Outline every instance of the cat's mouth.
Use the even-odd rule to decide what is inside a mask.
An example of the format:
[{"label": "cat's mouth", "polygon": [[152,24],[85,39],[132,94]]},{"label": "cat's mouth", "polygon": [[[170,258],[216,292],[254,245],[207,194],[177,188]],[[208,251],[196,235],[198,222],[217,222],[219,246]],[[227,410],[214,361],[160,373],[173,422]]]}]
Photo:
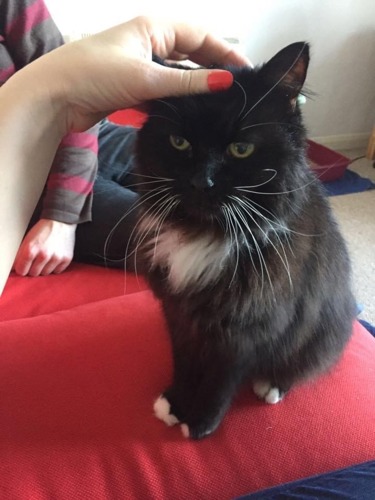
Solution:
[{"label": "cat's mouth", "polygon": [[221,213],[221,205],[218,201],[214,201],[205,199],[190,199],[188,203],[181,202],[175,209],[175,217],[182,221],[192,222],[209,223],[216,221]]}]

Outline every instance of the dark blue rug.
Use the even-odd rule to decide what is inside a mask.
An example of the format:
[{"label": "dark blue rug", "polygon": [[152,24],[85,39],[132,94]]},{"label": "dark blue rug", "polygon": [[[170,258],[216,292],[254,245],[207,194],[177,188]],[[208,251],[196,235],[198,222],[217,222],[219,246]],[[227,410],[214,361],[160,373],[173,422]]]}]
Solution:
[{"label": "dark blue rug", "polygon": [[324,186],[329,196],[333,196],[340,195],[356,193],[365,191],[370,190],[375,188],[375,184],[370,179],[364,178],[352,171],[346,168],[345,174],[339,179],[333,181],[327,182],[323,182],[323,186]]},{"label": "dark blue rug", "polygon": [[362,325],[363,326],[375,337],[375,327],[371,324],[364,320],[359,320],[359,321]]}]

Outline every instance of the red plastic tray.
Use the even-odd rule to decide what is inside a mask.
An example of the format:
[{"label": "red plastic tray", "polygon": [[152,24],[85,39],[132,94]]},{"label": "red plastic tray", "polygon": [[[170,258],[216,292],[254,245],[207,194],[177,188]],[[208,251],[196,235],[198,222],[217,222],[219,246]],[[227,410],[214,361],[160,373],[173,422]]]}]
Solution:
[{"label": "red plastic tray", "polygon": [[350,163],[350,159],[322,145],[308,139],[308,148],[307,153],[310,165],[313,170],[321,181],[332,181],[338,179],[344,175],[346,169]]}]

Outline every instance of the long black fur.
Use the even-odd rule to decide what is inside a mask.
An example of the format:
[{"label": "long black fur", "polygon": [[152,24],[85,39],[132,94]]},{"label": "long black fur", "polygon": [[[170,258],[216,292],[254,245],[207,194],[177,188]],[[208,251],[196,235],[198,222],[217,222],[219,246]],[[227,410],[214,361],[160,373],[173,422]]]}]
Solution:
[{"label": "long black fur", "polygon": [[[305,79],[309,58],[308,44],[302,42],[289,45],[263,66],[256,68],[231,69],[236,80],[229,91],[151,102],[148,119],[138,136],[136,173],[143,182],[137,229],[138,258],[144,262],[151,287],[162,302],[170,333],[174,359],[174,376],[172,384],[163,394],[170,406],[169,412],[187,426],[189,436],[198,439],[214,431],[221,421],[239,385],[245,381],[266,381],[282,395],[297,383],[328,369],[337,361],[350,335],[355,308],[350,288],[350,266],[346,248],[321,187],[306,161],[306,134],[297,100]],[[196,249],[191,258],[207,252],[207,261],[199,276],[174,279],[179,266],[191,269],[188,252],[184,262],[171,264],[174,254],[187,244]],[[232,156],[227,146],[232,143],[252,144],[254,149],[250,157],[239,159]],[[170,135],[185,138],[191,146],[180,151],[171,144]],[[220,262],[210,261],[210,252],[220,248],[227,248]],[[168,241],[173,255],[168,255]]]}]

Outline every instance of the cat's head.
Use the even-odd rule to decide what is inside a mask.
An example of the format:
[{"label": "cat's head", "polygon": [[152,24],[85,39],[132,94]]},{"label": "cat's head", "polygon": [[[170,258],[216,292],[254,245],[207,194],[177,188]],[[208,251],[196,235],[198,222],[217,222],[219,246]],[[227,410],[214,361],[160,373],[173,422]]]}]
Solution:
[{"label": "cat's head", "polygon": [[213,94],[206,94],[159,100],[150,103],[148,119],[139,134],[137,145],[137,182],[144,182],[140,189],[143,209],[156,218],[179,225],[228,225],[228,211],[232,212],[240,220],[243,216],[252,227],[264,222],[257,212],[262,213],[280,211],[285,201],[277,193],[294,192],[303,180],[306,169],[304,160],[305,134],[297,99],[305,80],[309,59],[309,48],[307,43],[299,42],[288,46],[275,55],[269,62],[260,67],[230,68],[234,75],[234,84],[229,90]]}]

